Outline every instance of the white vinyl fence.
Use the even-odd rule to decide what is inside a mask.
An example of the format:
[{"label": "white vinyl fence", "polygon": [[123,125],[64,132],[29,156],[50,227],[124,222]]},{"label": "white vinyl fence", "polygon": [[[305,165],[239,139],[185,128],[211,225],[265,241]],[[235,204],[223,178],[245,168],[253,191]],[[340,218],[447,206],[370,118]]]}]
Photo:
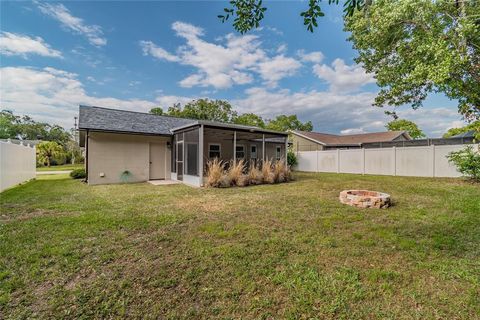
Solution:
[{"label": "white vinyl fence", "polygon": [[25,145],[21,145],[0,141],[0,192],[6,189],[28,180],[35,178],[36,172],[36,152],[35,147]]},{"label": "white vinyl fence", "polygon": [[388,175],[428,177],[460,177],[461,175],[456,169],[454,165],[448,162],[447,156],[450,152],[460,150],[466,147],[466,145],[430,145],[432,146],[412,147],[393,147],[389,148],[333,150],[317,151],[301,151],[297,153],[298,163],[297,170],[311,172],[323,172],[346,173]]}]

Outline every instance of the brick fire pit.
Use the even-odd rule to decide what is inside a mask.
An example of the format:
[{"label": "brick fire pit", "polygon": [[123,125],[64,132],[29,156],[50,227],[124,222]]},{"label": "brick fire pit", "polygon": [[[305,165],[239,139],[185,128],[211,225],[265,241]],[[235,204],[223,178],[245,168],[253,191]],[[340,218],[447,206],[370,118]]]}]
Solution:
[{"label": "brick fire pit", "polygon": [[374,191],[362,190],[345,190],[340,193],[339,198],[340,202],[348,205],[363,208],[388,208],[390,205],[390,195],[388,194]]}]

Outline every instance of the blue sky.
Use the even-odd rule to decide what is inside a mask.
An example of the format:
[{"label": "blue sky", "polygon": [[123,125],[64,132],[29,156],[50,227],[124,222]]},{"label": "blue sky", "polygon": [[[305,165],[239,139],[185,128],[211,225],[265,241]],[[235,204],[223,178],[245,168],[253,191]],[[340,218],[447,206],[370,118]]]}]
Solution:
[{"label": "blue sky", "polygon": [[[242,36],[234,31],[230,23],[222,24],[216,17],[227,3],[226,1],[166,2],[161,1],[139,2],[1,2],[1,106],[20,114],[28,114],[39,120],[71,127],[79,103],[146,112],[153,106],[168,107],[176,102],[184,103],[192,99],[204,97],[229,100],[239,112],[255,112],[267,118],[280,114],[298,114],[302,121],[312,120],[316,131],[336,133],[350,133],[382,131],[389,118],[384,115],[382,110],[371,106],[377,88],[371,75],[367,75],[353,60],[356,54],[347,40],[348,34],[342,30],[341,7],[324,5],[326,14],[313,34],[306,31],[299,14],[307,4],[303,1],[281,2],[266,2],[268,9],[261,28]],[[399,110],[400,116],[416,121],[430,136],[439,136],[449,127],[462,125],[461,117],[457,114],[455,101],[450,101],[439,94],[428,99],[423,109],[414,111],[407,106]]]}]

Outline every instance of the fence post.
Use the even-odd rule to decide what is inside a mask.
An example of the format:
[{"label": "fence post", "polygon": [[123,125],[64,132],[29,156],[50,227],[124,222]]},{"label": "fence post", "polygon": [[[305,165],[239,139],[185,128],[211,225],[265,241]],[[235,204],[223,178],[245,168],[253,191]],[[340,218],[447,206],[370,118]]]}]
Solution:
[{"label": "fence post", "polygon": [[337,152],[337,173],[340,173],[340,149],[337,148],[336,150]]},{"label": "fence post", "polygon": [[362,148],[362,175],[365,175],[365,148]]},{"label": "fence post", "polygon": [[396,153],[396,146],[394,146],[392,147],[393,159],[393,175],[396,176],[397,174],[397,170]]},{"label": "fence post", "polygon": [[318,174],[319,170],[319,152],[318,150],[314,151],[316,152],[316,171]]},{"label": "fence post", "polygon": [[431,147],[432,161],[432,177],[435,177],[435,145],[433,144],[429,147]]}]

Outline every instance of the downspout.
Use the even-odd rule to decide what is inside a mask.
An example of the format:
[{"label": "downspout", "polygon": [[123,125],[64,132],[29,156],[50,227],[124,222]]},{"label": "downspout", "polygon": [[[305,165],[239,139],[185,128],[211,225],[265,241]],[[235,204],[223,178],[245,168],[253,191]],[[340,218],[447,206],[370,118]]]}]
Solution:
[{"label": "downspout", "polygon": [[88,149],[89,135],[89,131],[87,128],[86,133],[86,135],[85,140],[86,138],[85,147],[85,166],[86,180],[85,180],[88,184]]}]

